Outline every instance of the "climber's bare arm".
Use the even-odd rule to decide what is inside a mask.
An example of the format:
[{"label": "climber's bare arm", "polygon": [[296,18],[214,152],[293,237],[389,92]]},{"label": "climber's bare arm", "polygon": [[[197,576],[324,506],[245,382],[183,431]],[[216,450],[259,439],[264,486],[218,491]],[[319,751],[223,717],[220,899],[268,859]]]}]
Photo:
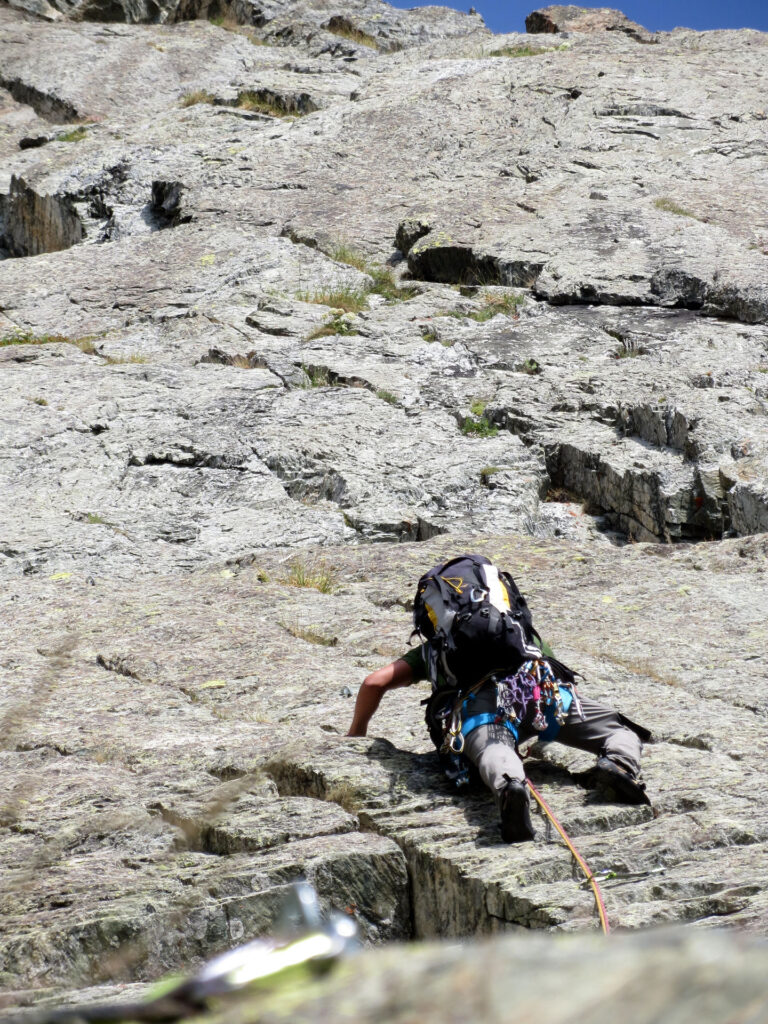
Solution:
[{"label": "climber's bare arm", "polygon": [[368,675],[361,684],[357,697],[353,719],[347,736],[365,736],[370,720],[377,709],[382,697],[388,690],[409,685],[413,682],[413,671],[406,661],[399,659]]}]

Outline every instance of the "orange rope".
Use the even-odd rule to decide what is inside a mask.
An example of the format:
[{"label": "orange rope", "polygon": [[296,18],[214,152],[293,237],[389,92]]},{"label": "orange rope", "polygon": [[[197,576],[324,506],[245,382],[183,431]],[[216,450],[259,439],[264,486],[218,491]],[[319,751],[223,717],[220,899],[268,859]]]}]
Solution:
[{"label": "orange rope", "polygon": [[610,927],[607,918],[607,913],[601,892],[593,874],[584,860],[578,852],[565,831],[543,798],[529,779],[525,780],[532,794],[541,808],[558,832],[572,855],[582,870],[593,892],[602,930],[607,936],[610,932]]}]

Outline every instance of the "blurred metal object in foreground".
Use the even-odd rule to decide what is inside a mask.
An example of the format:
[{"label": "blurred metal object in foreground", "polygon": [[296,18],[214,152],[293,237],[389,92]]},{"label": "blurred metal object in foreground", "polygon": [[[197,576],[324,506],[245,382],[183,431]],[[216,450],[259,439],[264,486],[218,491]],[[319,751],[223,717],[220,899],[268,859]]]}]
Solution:
[{"label": "blurred metal object in foreground", "polygon": [[260,938],[214,957],[193,976],[181,981],[169,980],[166,990],[141,1003],[94,1005],[44,1012],[24,1018],[25,1024],[72,1024],[76,1022],[139,1021],[175,1021],[207,1008],[210,1001],[250,988],[270,989],[327,971],[342,956],[356,950],[359,946],[356,923],[348,915],[333,911],[324,919],[315,889],[306,882],[297,882],[291,888],[272,937]]}]

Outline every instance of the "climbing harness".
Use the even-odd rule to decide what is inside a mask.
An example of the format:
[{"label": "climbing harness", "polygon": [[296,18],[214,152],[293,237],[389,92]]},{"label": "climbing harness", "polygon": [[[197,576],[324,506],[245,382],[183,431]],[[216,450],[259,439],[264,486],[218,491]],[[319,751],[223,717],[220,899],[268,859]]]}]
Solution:
[{"label": "climbing harness", "polygon": [[[479,726],[494,724],[505,726],[518,740],[518,728],[532,704],[535,712],[531,725],[544,741],[554,740],[573,703],[583,720],[583,714],[573,683],[557,679],[547,658],[527,660],[514,675],[504,676],[494,673],[484,676],[466,692],[459,691],[452,710],[443,712],[442,717],[446,724],[445,749],[459,756],[464,750],[466,736]],[[477,691],[489,682],[495,682],[499,701],[496,710],[463,717]]]},{"label": "climbing harness", "polygon": [[565,830],[531,781],[526,778],[526,784],[543,812],[562,838],[574,859],[585,875],[583,886],[589,885],[593,892],[601,927],[604,934],[608,935],[610,931],[606,910],[601,891],[597,881],[597,876],[593,873],[568,836]]}]

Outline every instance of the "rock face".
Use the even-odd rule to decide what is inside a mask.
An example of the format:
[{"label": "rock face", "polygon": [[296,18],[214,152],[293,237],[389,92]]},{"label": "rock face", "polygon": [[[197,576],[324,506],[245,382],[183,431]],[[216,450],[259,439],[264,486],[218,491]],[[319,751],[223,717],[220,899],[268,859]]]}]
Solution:
[{"label": "rock face", "polygon": [[641,26],[630,20],[620,11],[608,8],[587,8],[574,5],[554,5],[531,12],[525,19],[526,31],[530,33],[551,33],[570,32],[589,33],[601,31],[615,31],[622,32],[639,42],[648,42],[655,41],[649,32]]},{"label": "rock face", "polygon": [[436,8],[399,11],[380,3],[191,6],[40,4],[0,8],[0,571],[6,640],[0,654],[3,914],[0,980],[12,1007],[86,986],[147,982],[271,928],[285,885],[303,873],[324,900],[354,913],[367,942],[533,930],[593,930],[591,896],[573,883],[567,852],[545,834],[524,851],[501,846],[489,795],[454,793],[438,775],[417,707],[424,687],[388,695],[368,740],[343,739],[361,676],[404,650],[413,584],[426,566],[461,549],[477,549],[509,567],[530,599],[537,625],[565,660],[587,674],[587,691],[653,728],[644,768],[655,811],[610,804],[586,786],[589,758],[553,745],[532,747],[529,771],[593,867],[634,874],[606,889],[611,923],[631,930],[673,921],[765,931],[768,825],[761,798],[765,759],[768,484],[768,248],[765,101],[768,37],[754,32],[660,33],[648,47],[619,20],[553,23],[561,35],[491,37],[478,18]]}]

